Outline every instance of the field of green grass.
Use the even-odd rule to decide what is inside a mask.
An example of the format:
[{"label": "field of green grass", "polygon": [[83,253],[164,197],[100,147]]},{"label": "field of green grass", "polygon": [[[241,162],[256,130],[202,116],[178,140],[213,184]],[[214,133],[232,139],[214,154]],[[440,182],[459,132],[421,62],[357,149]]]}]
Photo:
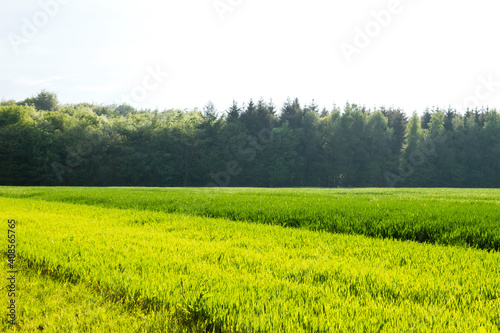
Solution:
[{"label": "field of green grass", "polygon": [[[498,332],[500,328],[500,190],[469,189],[201,189],[0,187],[0,219],[4,222],[2,231],[7,236],[7,220],[16,219],[17,251],[21,271],[18,275],[18,325],[13,330],[55,332],[387,332]],[[0,328],[5,331],[9,326],[4,315]],[[9,299],[4,292],[2,300],[6,305]]]}]

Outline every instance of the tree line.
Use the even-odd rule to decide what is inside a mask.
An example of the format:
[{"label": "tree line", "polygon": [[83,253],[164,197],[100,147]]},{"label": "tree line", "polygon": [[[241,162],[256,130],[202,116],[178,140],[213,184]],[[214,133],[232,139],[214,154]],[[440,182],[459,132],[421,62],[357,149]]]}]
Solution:
[{"label": "tree line", "polygon": [[279,109],[271,102],[251,100],[241,105],[235,102],[221,115],[210,102],[201,110],[137,110],[127,105],[59,104],[55,93],[43,91],[36,96],[22,101],[9,100],[0,102],[0,185],[120,186],[239,186],[286,187],[500,187],[500,114],[494,109],[474,109],[462,114],[453,109],[428,109],[420,116],[415,113],[409,117],[399,108],[382,108],[374,110],[354,104],[320,110],[314,102],[304,106],[296,99],[289,99]]}]

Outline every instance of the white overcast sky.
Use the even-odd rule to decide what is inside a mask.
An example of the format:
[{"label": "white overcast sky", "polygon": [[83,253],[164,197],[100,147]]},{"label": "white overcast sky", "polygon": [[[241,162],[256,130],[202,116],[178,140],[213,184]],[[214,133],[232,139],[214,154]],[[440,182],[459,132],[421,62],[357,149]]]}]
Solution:
[{"label": "white overcast sky", "polygon": [[[368,106],[394,106],[403,108],[408,115],[416,109],[420,114],[426,107],[479,104],[500,108],[500,56],[499,27],[500,3],[496,0],[455,1],[407,0],[338,1],[328,0],[140,0],[0,0],[0,98],[21,100],[45,89],[56,92],[62,103],[94,102],[100,104],[118,103],[127,99],[122,96],[136,94],[130,100],[140,108],[202,108],[210,99],[221,112],[229,107],[233,99],[241,103],[251,99],[272,99],[279,108],[287,97],[298,97],[301,103],[308,103],[313,99],[322,107],[332,108],[332,104],[343,105],[347,102]],[[360,46],[359,41],[364,42],[348,62],[340,45]],[[152,70],[169,73],[158,85],[149,75]],[[383,13],[389,9],[393,12],[381,26],[372,13]],[[367,28],[372,36],[366,42],[358,33]]]}]

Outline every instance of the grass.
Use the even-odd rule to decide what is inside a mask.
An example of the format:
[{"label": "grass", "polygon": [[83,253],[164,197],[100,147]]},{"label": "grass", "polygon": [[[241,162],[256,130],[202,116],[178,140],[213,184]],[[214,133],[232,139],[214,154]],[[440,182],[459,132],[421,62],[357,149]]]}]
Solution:
[{"label": "grass", "polygon": [[[21,260],[18,267],[21,272],[16,275],[16,287],[18,291],[16,298],[17,302],[16,313],[18,317],[17,325],[13,326],[7,323],[3,315],[0,325],[1,332],[11,331],[16,332],[121,332],[145,332],[157,330],[167,331],[169,327],[175,327],[173,322],[169,321],[166,317],[157,316],[153,322],[147,318],[141,310],[130,305],[117,302],[111,302],[104,293],[96,293],[92,286],[84,282],[72,283],[60,278],[55,275],[43,274],[41,269],[29,269],[25,261]],[[2,304],[9,304],[10,300],[6,293],[2,293]]]},{"label": "grass", "polygon": [[244,221],[347,234],[359,234],[377,238],[385,238],[451,245],[458,245],[490,250],[500,250],[500,204],[500,190],[492,189],[285,189],[216,188],[208,189],[193,188],[189,189],[133,188],[84,188],[0,187],[0,196],[15,198],[27,198],[40,200],[90,205],[102,207],[132,209],[194,215],[206,217],[225,218],[236,221]]},{"label": "grass", "polygon": [[[86,189],[2,188],[0,220],[15,218],[18,222],[18,253],[33,281],[43,281],[34,286],[19,284],[20,301],[31,313],[19,312],[21,329],[33,329],[41,324],[48,332],[85,331],[85,327],[92,327],[94,331],[124,331],[227,332],[399,332],[403,331],[426,332],[497,332],[500,328],[500,254],[463,246],[447,246],[329,232],[325,229],[299,225],[304,228],[285,228],[257,219],[224,216],[237,208],[233,204],[241,201],[240,211],[247,216],[277,216],[287,204],[294,211],[293,200],[306,210],[302,218],[312,215],[314,207],[324,207],[326,213],[334,210],[325,203],[342,201],[342,196],[351,197],[355,208],[375,200],[387,206],[391,196],[395,203],[392,211],[412,211],[400,203],[411,202],[412,191],[350,190],[298,190],[250,190],[211,190],[210,195],[202,190],[118,189]],[[452,190],[417,190],[428,198],[428,205],[437,210],[440,201],[445,209],[462,201],[476,200],[480,207],[490,207],[487,202],[496,202],[497,191],[459,193]],[[221,212],[218,218],[203,217],[209,210]],[[83,325],[75,313],[88,313]],[[492,213],[482,212],[483,221],[497,213],[493,208]],[[256,208],[251,205],[259,200],[261,204]],[[313,197],[318,201],[305,205]]]}]

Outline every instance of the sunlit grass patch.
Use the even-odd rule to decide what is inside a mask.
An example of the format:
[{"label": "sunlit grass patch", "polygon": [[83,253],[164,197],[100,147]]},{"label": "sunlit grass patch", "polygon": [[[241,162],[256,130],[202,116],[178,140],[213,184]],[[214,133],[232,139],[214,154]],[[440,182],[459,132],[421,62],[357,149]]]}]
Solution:
[{"label": "sunlit grass patch", "polygon": [[[291,332],[326,331],[420,331],[453,332],[463,330],[476,331],[483,328],[490,332],[496,332],[500,324],[499,302],[500,268],[500,254],[464,247],[454,247],[306,230],[261,224],[151,211],[43,201],[34,199],[18,199],[0,198],[2,219],[15,218],[18,222],[19,255],[29,264],[31,270],[43,273],[61,283],[84,284],[92,292],[115,304],[122,304],[124,312],[137,311],[158,327],[168,322],[169,328],[182,330]],[[109,318],[100,318],[103,325]]]}]

